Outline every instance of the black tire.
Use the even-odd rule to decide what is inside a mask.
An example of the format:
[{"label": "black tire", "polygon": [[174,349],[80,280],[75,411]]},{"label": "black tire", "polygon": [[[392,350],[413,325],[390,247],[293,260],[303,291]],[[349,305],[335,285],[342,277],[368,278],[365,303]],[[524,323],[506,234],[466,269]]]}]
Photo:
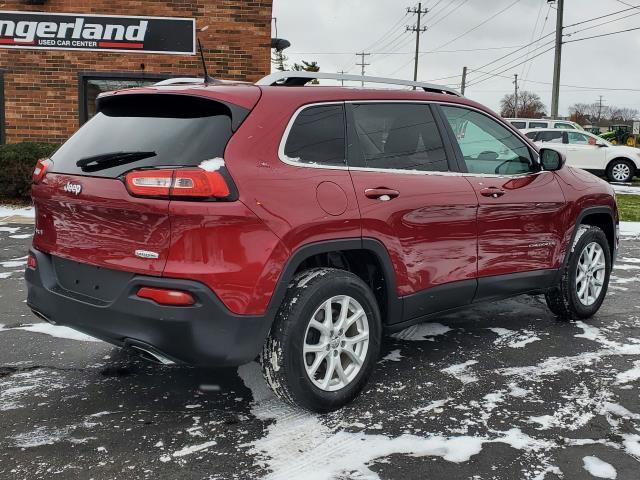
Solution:
[{"label": "black tire", "polygon": [[[262,368],[265,379],[278,397],[287,402],[315,412],[322,413],[337,410],[354,399],[364,387],[373,369],[379,355],[382,328],[378,304],[370,288],[357,276],[347,271],[328,268],[317,268],[302,272],[292,280],[264,346],[262,356]],[[306,358],[302,350],[308,334],[307,328],[315,312],[328,300],[339,295],[345,295],[353,298],[360,304],[367,317],[369,332],[369,343],[365,358],[358,373],[346,386],[336,391],[326,391],[313,384],[305,367]],[[343,353],[339,353],[337,358],[342,358]],[[326,363],[323,367],[328,370]]]},{"label": "black tire", "polygon": [[[616,159],[611,162],[607,168],[606,172],[609,182],[613,182],[624,183],[630,182],[633,178],[635,171],[635,165],[628,160],[624,159]],[[618,167],[618,168],[626,166],[625,172],[628,168],[628,174],[623,178],[615,178],[614,168]]]},{"label": "black tire", "polygon": [[[610,249],[606,236],[600,228],[586,225],[579,225],[573,245],[568,253],[569,257],[561,272],[561,279],[559,284],[546,292],[545,297],[549,309],[561,320],[570,320],[591,318],[599,310],[606,295],[612,266]],[[605,263],[604,278],[601,292],[592,305],[586,305],[580,301],[576,284],[576,278],[578,274],[578,264],[583,250],[593,242],[597,243],[602,249]]]}]

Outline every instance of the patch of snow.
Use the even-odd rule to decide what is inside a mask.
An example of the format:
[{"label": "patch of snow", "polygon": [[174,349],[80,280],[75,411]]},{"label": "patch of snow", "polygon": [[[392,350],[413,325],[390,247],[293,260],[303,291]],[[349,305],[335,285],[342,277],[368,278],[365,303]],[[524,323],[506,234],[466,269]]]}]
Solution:
[{"label": "patch of snow", "polygon": [[380,360],[383,361],[389,361],[400,362],[403,357],[400,353],[400,349],[398,349],[390,352]]},{"label": "patch of snow", "polygon": [[7,232],[11,234],[12,234],[19,230],[21,228],[19,227],[4,227],[0,226],[0,232]]},{"label": "patch of snow", "polygon": [[15,239],[24,239],[31,238],[32,236],[32,234],[22,234],[18,235],[11,235],[8,237]]},{"label": "patch of snow", "polygon": [[625,184],[621,184],[613,183],[611,185],[614,191],[619,194],[625,194],[640,195],[640,188],[633,186]]},{"label": "patch of snow", "polygon": [[27,256],[16,258],[8,261],[2,262],[0,262],[0,266],[4,268],[13,268],[23,266],[27,264]]},{"label": "patch of snow", "polygon": [[68,434],[68,429],[52,429],[45,427],[38,427],[32,431],[14,435],[12,438],[14,442],[14,446],[20,448],[31,448],[45,445],[49,445],[57,443],[63,440]]},{"label": "patch of snow", "polygon": [[614,467],[611,465],[594,456],[585,456],[583,459],[583,468],[593,476],[598,478],[611,479],[617,479],[617,473]]},{"label": "patch of snow", "polygon": [[100,340],[77,331],[69,327],[53,325],[46,323],[39,323],[35,324],[12,328],[13,329],[5,329],[5,331],[14,330],[22,330],[31,332],[44,334],[59,338],[81,341],[96,342],[100,342]]},{"label": "patch of snow", "polygon": [[177,451],[172,454],[173,457],[183,457],[200,451],[205,450],[217,444],[217,442],[212,440],[201,444],[189,446]]},{"label": "patch of snow", "polygon": [[474,360],[469,360],[469,361],[459,364],[452,365],[440,371],[449,374],[453,376],[464,384],[475,382],[479,379],[471,373],[467,371],[468,367],[469,367],[478,363],[478,361]]},{"label": "patch of snow", "polygon": [[553,427],[555,423],[555,419],[553,415],[543,415],[541,416],[535,416],[529,417],[528,422],[532,423],[536,423],[540,425],[540,430],[545,430]]},{"label": "patch of snow", "polygon": [[443,407],[449,402],[453,400],[453,398],[446,398],[448,399],[437,400],[430,403],[429,405],[412,410],[411,416],[420,415],[426,413],[432,412],[437,413],[441,413]]},{"label": "patch of snow", "polygon": [[35,211],[34,207],[15,207],[3,205],[0,205],[0,217],[21,216],[31,218],[35,218]]},{"label": "patch of snow", "polygon": [[522,348],[531,343],[542,340],[533,331],[528,330],[516,331],[503,328],[495,327],[493,328],[487,328],[500,337],[494,341],[494,344],[500,346],[506,346],[510,348]]},{"label": "patch of snow", "polygon": [[640,459],[640,435],[634,434],[625,434],[627,435],[622,435],[623,439],[623,445],[627,453],[634,456],[638,459]]},{"label": "patch of snow", "polygon": [[632,382],[636,380],[640,379],[640,360],[633,363],[634,367],[627,371],[618,373],[616,376],[616,384],[622,384]]},{"label": "patch of snow", "polygon": [[635,236],[640,235],[640,222],[620,222],[620,234],[624,236]]},{"label": "patch of snow", "polygon": [[422,323],[410,327],[392,335],[391,336],[396,339],[412,341],[419,341],[432,340],[432,338],[427,338],[443,335],[453,330],[452,329],[439,323]]},{"label": "patch of snow", "polygon": [[208,172],[214,172],[225,166],[225,162],[224,159],[218,157],[212,159],[206,160],[200,163],[199,168],[200,168]]}]

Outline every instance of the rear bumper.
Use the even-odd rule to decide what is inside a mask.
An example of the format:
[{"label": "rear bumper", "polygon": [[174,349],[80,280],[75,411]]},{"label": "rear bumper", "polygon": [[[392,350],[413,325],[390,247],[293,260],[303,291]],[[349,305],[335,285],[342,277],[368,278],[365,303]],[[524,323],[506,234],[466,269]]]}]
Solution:
[{"label": "rear bumper", "polygon": [[[208,287],[197,282],[137,275],[130,278],[113,299],[104,301],[64,289],[58,280],[51,256],[33,249],[29,252],[36,257],[38,264],[37,269],[27,269],[25,275],[28,291],[27,304],[36,314],[53,323],[70,327],[105,341],[121,346],[143,347],[175,362],[203,366],[237,366],[251,361],[258,355],[272,323],[267,316],[245,316],[231,313]],[[196,300],[196,304],[188,307],[162,306],[150,300],[138,298],[135,294],[141,286],[156,287],[188,291]]]}]

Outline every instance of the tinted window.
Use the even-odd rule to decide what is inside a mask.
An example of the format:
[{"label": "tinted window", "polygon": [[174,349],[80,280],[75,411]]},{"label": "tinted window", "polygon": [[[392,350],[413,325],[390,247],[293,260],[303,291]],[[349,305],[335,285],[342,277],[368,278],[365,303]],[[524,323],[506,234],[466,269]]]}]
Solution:
[{"label": "tinted window", "polygon": [[429,106],[422,104],[357,104],[353,106],[355,127],[363,157],[365,167],[372,168],[431,171],[448,171],[447,160],[442,140]]},{"label": "tinted window", "polygon": [[528,127],[527,126],[526,122],[516,121],[511,121],[510,123],[516,128],[520,129],[524,129]]},{"label": "tinted window", "polygon": [[532,140],[535,140],[535,138],[538,134],[538,132],[529,132],[525,134],[526,137]]},{"label": "tinted window", "polygon": [[560,129],[555,131],[547,131],[539,132],[539,135],[537,141],[543,142],[554,143],[563,143],[563,133]]},{"label": "tinted window", "polygon": [[568,140],[568,144],[589,145],[595,145],[596,141],[593,138],[581,133],[573,131],[574,132],[567,132]]},{"label": "tinted window", "polygon": [[564,123],[555,123],[554,126],[554,128],[559,129],[566,129],[575,130],[575,128],[572,124]]},{"label": "tinted window", "polygon": [[491,118],[478,112],[458,107],[443,106],[442,109],[456,137],[469,173],[513,175],[527,173],[532,170],[532,161],[529,148],[524,142],[509,130]]},{"label": "tinted window", "polygon": [[549,126],[547,122],[530,122],[529,124],[529,128],[548,128],[548,126]]},{"label": "tinted window", "polygon": [[285,151],[288,160],[302,163],[326,165],[345,165],[345,133],[343,105],[323,105],[321,106],[314,106],[304,109],[297,117],[291,129],[286,142]]},{"label": "tinted window", "polygon": [[[107,177],[116,177],[129,170],[153,166],[196,166],[203,161],[223,156],[226,145],[232,134],[231,112],[226,106],[214,101],[186,96],[162,95],[161,102],[158,95],[135,95],[130,94],[104,99],[100,111],[69,139],[52,157],[53,163],[52,172]],[[109,168],[84,169],[77,164],[80,160],[120,152],[149,152],[145,158],[129,160],[124,163],[104,162]]]}]

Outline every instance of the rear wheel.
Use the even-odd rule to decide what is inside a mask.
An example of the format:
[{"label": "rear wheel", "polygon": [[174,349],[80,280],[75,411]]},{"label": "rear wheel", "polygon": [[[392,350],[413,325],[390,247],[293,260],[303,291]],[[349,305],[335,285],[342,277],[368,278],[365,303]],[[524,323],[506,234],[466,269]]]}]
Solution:
[{"label": "rear wheel", "polygon": [[599,310],[607,291],[611,267],[611,257],[608,242],[602,230],[597,227],[581,225],[576,235],[573,247],[568,254],[569,258],[562,270],[562,275],[560,283],[545,294],[547,305],[554,314],[562,319],[583,319],[591,317]]},{"label": "rear wheel", "polygon": [[618,159],[611,162],[607,169],[607,176],[610,182],[629,182],[632,180],[634,173],[634,167],[632,163],[627,160],[623,159]]},{"label": "rear wheel", "polygon": [[338,409],[355,398],[365,385],[372,371],[379,353],[381,332],[380,314],[376,300],[370,289],[360,278],[349,272],[335,269],[321,268],[305,271],[294,278],[274,322],[270,335],[263,348],[262,365],[265,378],[278,397],[288,402],[316,412],[326,412]]}]

